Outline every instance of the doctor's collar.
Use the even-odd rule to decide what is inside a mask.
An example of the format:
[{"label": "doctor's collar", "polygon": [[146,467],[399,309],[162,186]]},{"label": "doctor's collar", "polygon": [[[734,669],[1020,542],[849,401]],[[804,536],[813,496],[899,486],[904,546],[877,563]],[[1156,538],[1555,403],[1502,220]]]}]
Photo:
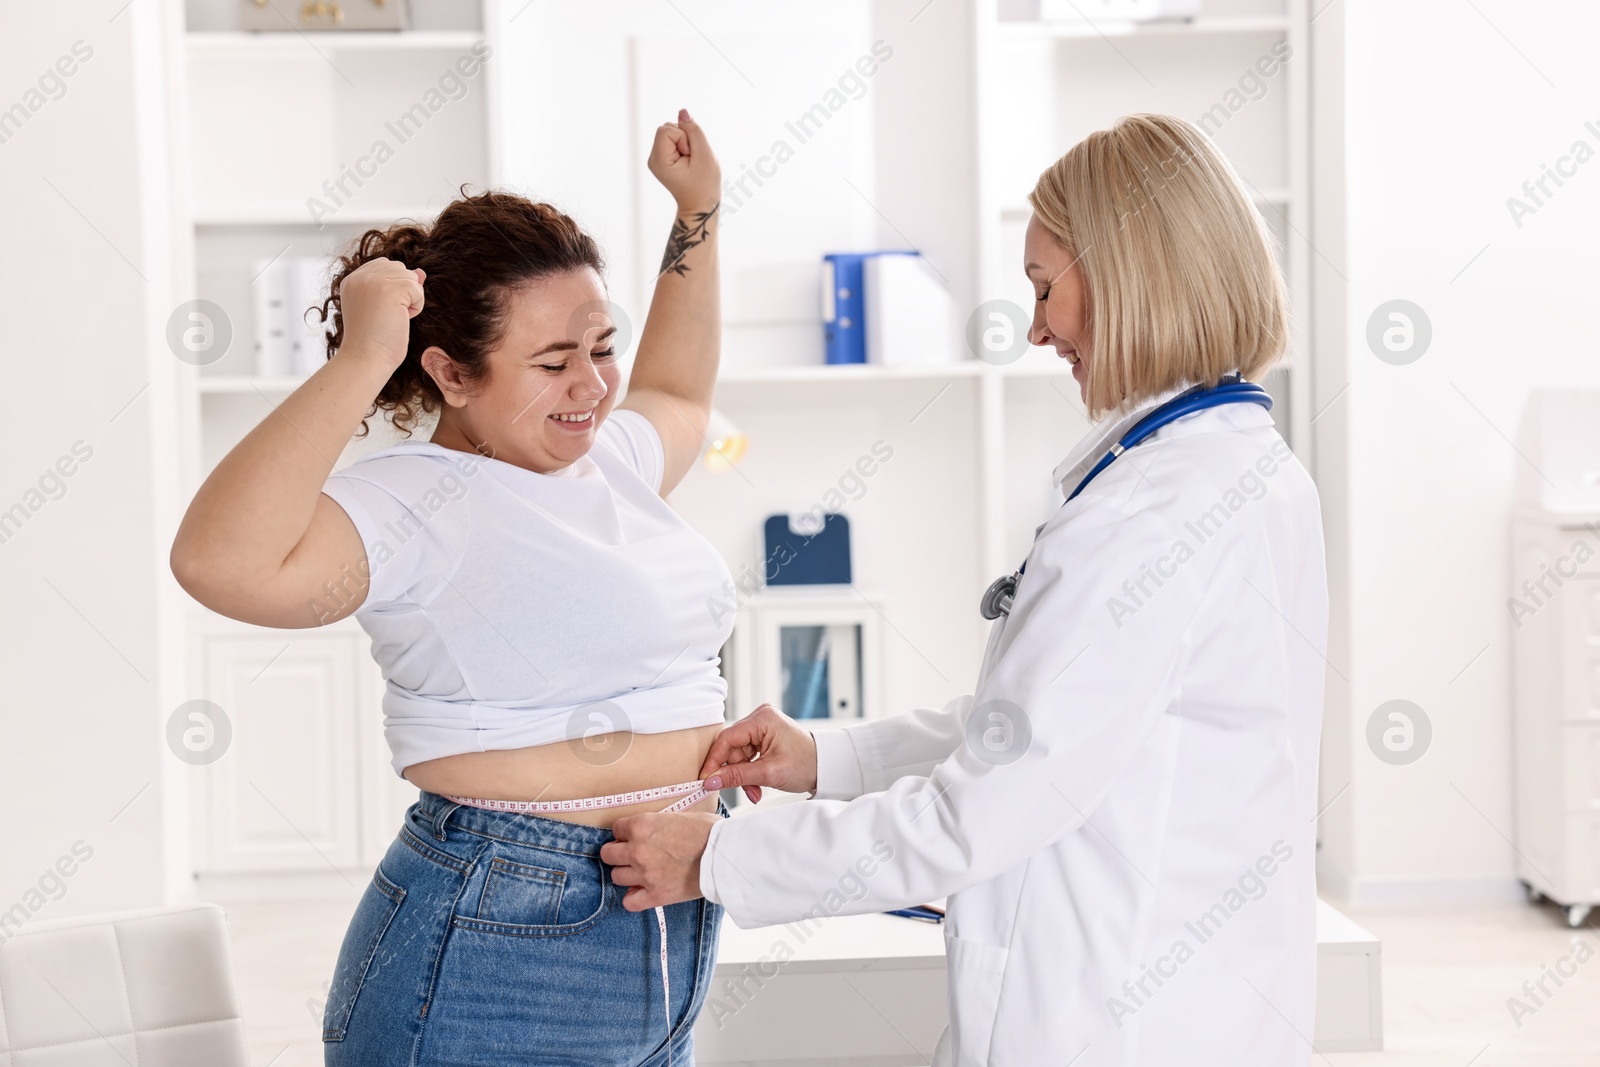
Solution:
[{"label": "doctor's collar", "polygon": [[[1063,496],[1069,491],[1063,482],[1075,486],[1104,454],[1111,444],[1119,439],[1151,410],[1188,390],[1197,388],[1202,383],[1185,381],[1171,388],[1132,404],[1125,403],[1091,424],[1084,435],[1052,473],[1052,483],[1061,488]],[[1232,371],[1222,377],[1224,381],[1237,376],[1238,372]]]}]

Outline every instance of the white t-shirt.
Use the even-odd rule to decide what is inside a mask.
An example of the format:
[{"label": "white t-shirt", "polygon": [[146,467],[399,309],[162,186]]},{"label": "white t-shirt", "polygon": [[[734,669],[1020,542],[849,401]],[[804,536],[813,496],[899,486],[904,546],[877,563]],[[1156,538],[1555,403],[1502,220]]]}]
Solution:
[{"label": "white t-shirt", "polygon": [[386,679],[385,732],[397,774],[413,763],[468,752],[526,747],[618,730],[657,733],[723,722],[726,692],[718,655],[732,629],[732,612],[718,610],[730,575],[718,552],[659,497],[664,460],[661,440],[647,418],[630,410],[613,410],[598,429],[591,453],[551,475],[426,442],[408,442],[370,454],[328,478],[324,491],[350,516],[365,545],[372,584],[355,617],[372,639],[372,652]]}]

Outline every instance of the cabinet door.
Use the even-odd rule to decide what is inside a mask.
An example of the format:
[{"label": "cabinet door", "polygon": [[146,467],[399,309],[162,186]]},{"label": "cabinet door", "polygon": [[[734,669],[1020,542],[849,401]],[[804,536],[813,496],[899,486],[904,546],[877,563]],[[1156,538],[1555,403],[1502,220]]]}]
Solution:
[{"label": "cabinet door", "polygon": [[1565,765],[1563,779],[1565,787],[1565,808],[1573,813],[1587,812],[1600,815],[1600,725],[1566,724],[1561,734]]},{"label": "cabinet door", "polygon": [[226,714],[233,730],[228,750],[215,762],[197,769],[207,843],[203,868],[217,873],[349,870],[360,866],[357,665],[364,652],[353,634],[263,631],[260,635],[211,634],[203,637],[204,695]]},{"label": "cabinet door", "polygon": [[1579,903],[1600,904],[1600,816],[1572,814],[1567,817],[1567,831],[1564,868],[1560,869],[1564,879],[1558,876],[1555,897],[1564,903]]},{"label": "cabinet door", "polygon": [[1600,576],[1584,576],[1568,581],[1561,593],[1563,659],[1565,682],[1565,717],[1569,720],[1600,722]]}]

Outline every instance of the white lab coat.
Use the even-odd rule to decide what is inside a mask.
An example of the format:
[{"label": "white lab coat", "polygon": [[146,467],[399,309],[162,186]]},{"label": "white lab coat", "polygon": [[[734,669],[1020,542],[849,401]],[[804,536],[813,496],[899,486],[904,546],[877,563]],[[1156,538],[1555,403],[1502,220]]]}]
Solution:
[{"label": "white lab coat", "polygon": [[[817,733],[819,798],[718,823],[702,865],[701,890],[743,927],[791,922],[806,916],[867,913],[950,896],[946,933],[950,1022],[933,1059],[940,1065],[1284,1067],[1309,1063],[1314,1019],[1315,941],[1314,829],[1327,603],[1319,501],[1313,484],[1258,405],[1233,404],[1186,416],[1123,455],[1039,529],[1010,616],[995,622],[973,696],[949,706]],[[1055,472],[1065,494],[1133,420],[1170,394],[1096,425]]]}]

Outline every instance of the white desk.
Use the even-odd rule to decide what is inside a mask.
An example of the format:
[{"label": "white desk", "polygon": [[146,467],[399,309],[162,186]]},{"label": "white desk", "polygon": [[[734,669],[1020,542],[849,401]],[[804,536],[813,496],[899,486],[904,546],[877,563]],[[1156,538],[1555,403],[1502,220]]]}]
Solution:
[{"label": "white desk", "polygon": [[[746,931],[726,921],[712,990],[696,1028],[696,1061],[703,1067],[734,1067],[749,1064],[784,1064],[788,1067],[901,1067],[926,1065],[947,1020],[944,948],[941,926],[882,915],[824,919],[807,930],[798,924]],[[1320,900],[1318,918],[1319,963],[1315,1043],[1322,1052],[1381,1050],[1380,945],[1376,938]]]},{"label": "white desk", "polygon": [[1318,981],[1314,1044],[1319,1052],[1378,1051],[1382,1049],[1381,944],[1377,938],[1322,900],[1318,900]]}]

